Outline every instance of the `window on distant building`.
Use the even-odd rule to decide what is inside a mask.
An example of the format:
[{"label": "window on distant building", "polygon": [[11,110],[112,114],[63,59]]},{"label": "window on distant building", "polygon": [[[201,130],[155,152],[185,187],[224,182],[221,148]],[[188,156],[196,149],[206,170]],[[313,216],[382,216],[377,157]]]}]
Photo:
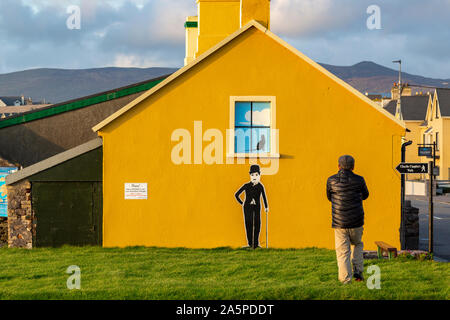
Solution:
[{"label": "window on distant building", "polygon": [[437,150],[439,150],[439,134],[437,131],[435,134],[436,149]]},{"label": "window on distant building", "polygon": [[275,97],[231,97],[231,125],[233,132],[233,140],[232,145],[228,153],[239,156],[257,156],[261,157],[272,156],[277,157],[275,121]]}]

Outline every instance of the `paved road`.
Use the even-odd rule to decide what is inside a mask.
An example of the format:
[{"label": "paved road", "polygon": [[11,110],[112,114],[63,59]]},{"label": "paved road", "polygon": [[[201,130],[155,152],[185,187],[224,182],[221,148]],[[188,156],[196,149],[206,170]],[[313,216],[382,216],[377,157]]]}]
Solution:
[{"label": "paved road", "polygon": [[[436,197],[434,203],[434,252],[436,257],[450,262],[450,198],[448,197]],[[411,200],[413,207],[419,208],[419,223],[420,227],[419,234],[419,249],[428,251],[428,199],[424,197],[408,196],[406,200]]]}]

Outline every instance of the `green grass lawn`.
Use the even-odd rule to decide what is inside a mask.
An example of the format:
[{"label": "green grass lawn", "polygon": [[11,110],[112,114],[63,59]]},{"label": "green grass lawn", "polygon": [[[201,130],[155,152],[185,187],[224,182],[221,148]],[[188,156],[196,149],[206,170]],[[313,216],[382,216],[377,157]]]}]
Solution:
[{"label": "green grass lawn", "polygon": [[[365,260],[365,268],[375,263],[381,270],[381,290],[369,290],[365,283],[340,284],[337,279],[337,268],[334,251],[322,249],[284,250],[266,249],[251,250],[222,248],[211,250],[149,248],[105,249],[93,247],[79,248],[65,247],[57,249],[41,249],[25,250],[0,248],[0,299],[184,299],[389,299],[449,299],[450,264],[400,258],[393,260]],[[69,275],[65,273],[70,264],[81,267],[81,290],[68,290],[65,284]]]}]

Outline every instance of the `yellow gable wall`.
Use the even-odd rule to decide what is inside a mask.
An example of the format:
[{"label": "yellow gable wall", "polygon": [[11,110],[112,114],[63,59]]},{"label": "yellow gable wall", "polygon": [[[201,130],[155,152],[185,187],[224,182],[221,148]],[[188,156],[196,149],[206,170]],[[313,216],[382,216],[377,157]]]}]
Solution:
[{"label": "yellow gable wall", "polygon": [[[432,127],[433,131],[431,137],[430,143],[433,143],[436,139],[436,132],[440,133],[439,134],[439,144],[438,149],[436,154],[440,157],[436,159],[436,165],[440,167],[440,175],[436,178],[439,180],[450,180],[450,143],[447,142],[450,141],[450,119],[441,117],[440,113],[438,113],[439,117],[436,118],[436,110],[438,103],[436,94],[435,94],[432,101],[431,100],[428,109],[426,119],[428,123],[426,127],[422,127],[421,132],[422,136],[426,131],[426,130]],[[421,157],[421,161],[428,163],[431,159],[425,157]]]},{"label": "yellow gable wall", "polygon": [[407,132],[404,139],[413,141],[413,144],[406,148],[406,162],[417,163],[421,163],[421,158],[418,154],[418,144],[422,144],[422,127],[420,126],[423,122],[423,120],[419,121],[405,121],[407,128],[412,132]]},{"label": "yellow gable wall", "polygon": [[441,174],[439,178],[443,180],[450,180],[450,118],[442,118],[442,131],[440,139],[440,146],[441,168]]},{"label": "yellow gable wall", "polygon": [[[203,132],[211,128],[220,129],[225,137],[225,131],[230,125],[230,96],[277,96],[277,127],[280,131],[280,161],[278,175],[262,176],[270,205],[269,232],[270,247],[284,248],[321,247],[334,248],[334,236],[331,227],[331,207],[326,197],[326,179],[337,171],[337,158],[343,154],[352,154],[356,159],[356,173],[365,176],[371,195],[365,203],[366,221],[364,240],[367,248],[374,249],[373,241],[382,240],[399,247],[400,201],[400,177],[393,169],[400,161],[400,136],[405,133],[403,128],[272,39],[253,27],[223,48],[110,124],[102,129],[104,156],[104,216],[103,243],[105,247],[142,245],[150,246],[205,248],[225,246],[239,247],[246,244],[242,210],[234,198],[235,191],[249,180],[248,165],[174,165],[171,160],[172,149],[178,142],[171,142],[172,131],[179,128],[189,129],[193,138],[194,121],[203,121]],[[149,200],[124,200],[124,183],[148,182]],[[265,219],[262,213],[261,246],[265,245]],[[204,141],[203,148],[210,143]]]}]

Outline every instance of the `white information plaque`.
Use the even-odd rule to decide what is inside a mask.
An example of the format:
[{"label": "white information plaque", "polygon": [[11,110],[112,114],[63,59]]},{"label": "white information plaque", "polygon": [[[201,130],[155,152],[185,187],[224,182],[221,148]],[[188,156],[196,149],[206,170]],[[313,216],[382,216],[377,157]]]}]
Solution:
[{"label": "white information plaque", "polygon": [[148,188],[147,183],[125,183],[125,199],[128,200],[147,200],[148,196]]}]

